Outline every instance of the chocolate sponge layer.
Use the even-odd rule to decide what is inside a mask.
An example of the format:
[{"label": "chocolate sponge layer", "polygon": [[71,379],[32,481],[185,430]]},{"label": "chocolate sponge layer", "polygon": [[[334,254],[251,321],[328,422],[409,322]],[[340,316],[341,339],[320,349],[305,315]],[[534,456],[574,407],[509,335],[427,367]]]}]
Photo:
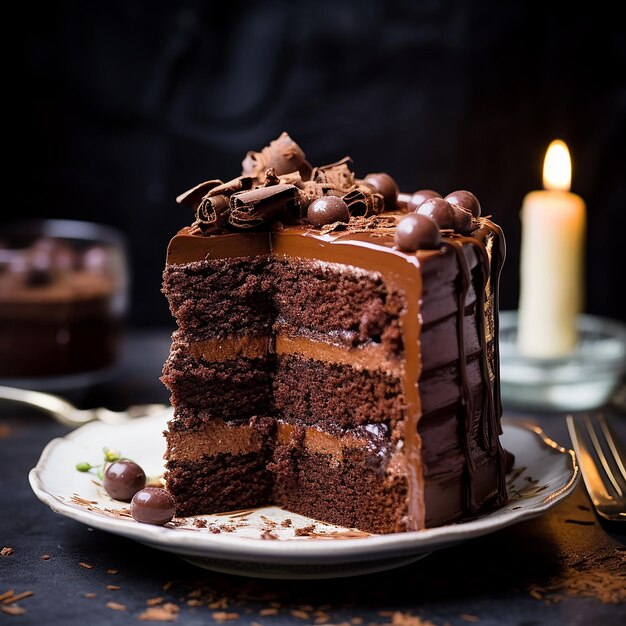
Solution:
[{"label": "chocolate sponge layer", "polygon": [[268,279],[267,267],[270,260],[265,256],[253,258],[238,258],[223,260],[203,260],[180,265],[167,265],[163,275],[163,291],[180,330],[194,339],[213,337],[225,338],[243,331],[252,335],[268,334],[275,317],[271,283]]},{"label": "chocolate sponge layer", "polygon": [[273,405],[277,414],[290,421],[305,424],[333,424],[344,427],[368,423],[400,420],[403,416],[404,402],[401,384],[399,380],[378,370],[356,370],[348,365],[332,364],[314,360],[295,355],[287,356],[283,355],[278,358],[272,387]]},{"label": "chocolate sponge layer", "polygon": [[273,367],[268,359],[248,359],[242,358],[221,362],[208,362],[188,355],[181,349],[171,353],[164,367],[162,381],[171,392],[171,403],[177,407],[194,407],[203,409],[207,415],[228,419],[235,419],[269,414],[271,401],[271,374]]}]

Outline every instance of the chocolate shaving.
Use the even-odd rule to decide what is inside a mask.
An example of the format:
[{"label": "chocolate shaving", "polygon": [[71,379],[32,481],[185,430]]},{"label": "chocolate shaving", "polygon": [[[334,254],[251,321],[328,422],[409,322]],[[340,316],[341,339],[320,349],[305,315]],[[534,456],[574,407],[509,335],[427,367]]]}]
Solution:
[{"label": "chocolate shaving", "polygon": [[221,180],[217,179],[206,181],[177,196],[176,201],[178,203],[196,210],[202,198],[210,192],[214,188],[223,184]]},{"label": "chocolate shaving", "polygon": [[395,216],[382,216],[376,215],[369,217],[351,217],[350,223],[337,222],[323,226],[320,230],[324,234],[332,232],[346,231],[352,233],[365,232],[387,228],[391,229],[395,227],[397,221]]},{"label": "chocolate shaving", "polygon": [[234,228],[248,229],[257,227],[277,216],[284,211],[298,211],[298,200],[297,189],[294,185],[278,184],[268,187],[262,187],[243,192],[237,193],[231,196],[230,201],[231,213],[228,221]]},{"label": "chocolate shaving", "polygon": [[342,197],[348,206],[351,215],[361,217],[369,217],[381,213],[384,209],[384,199],[382,195],[373,191],[372,188],[366,185],[357,185]]},{"label": "chocolate shaving", "polygon": [[253,151],[248,152],[242,163],[242,174],[256,178],[262,183],[265,179],[266,171],[270,168],[274,168],[276,174],[281,175],[299,171],[303,180],[309,180],[312,168],[300,146],[284,131],[279,137],[259,152]]},{"label": "chocolate shaving", "polygon": [[328,188],[333,188],[343,190],[347,190],[354,186],[355,182],[355,178],[354,174],[350,169],[349,165],[352,161],[349,156],[333,163],[317,167],[313,171],[311,178],[314,182],[326,184]]}]

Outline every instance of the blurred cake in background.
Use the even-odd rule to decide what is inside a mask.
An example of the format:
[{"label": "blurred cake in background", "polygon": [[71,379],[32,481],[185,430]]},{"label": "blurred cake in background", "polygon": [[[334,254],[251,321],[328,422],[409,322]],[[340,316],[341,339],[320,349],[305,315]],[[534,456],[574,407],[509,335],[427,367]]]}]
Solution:
[{"label": "blurred cake in background", "polygon": [[59,220],[43,220],[5,225],[0,228],[0,378],[14,380],[59,377],[103,370],[115,364],[119,350],[123,323],[127,305],[127,272],[122,239],[115,229],[90,223]]}]

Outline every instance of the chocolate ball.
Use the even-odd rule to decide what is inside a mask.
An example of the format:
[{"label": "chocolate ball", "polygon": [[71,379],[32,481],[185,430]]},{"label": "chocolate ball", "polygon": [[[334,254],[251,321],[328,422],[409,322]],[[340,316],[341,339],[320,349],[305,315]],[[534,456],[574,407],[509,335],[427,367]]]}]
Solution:
[{"label": "chocolate ball", "polygon": [[434,197],[423,202],[418,208],[416,212],[433,219],[440,229],[454,229],[455,223],[455,215],[451,204],[442,198]]},{"label": "chocolate ball", "polygon": [[146,475],[143,469],[135,462],[125,459],[121,459],[108,465],[103,476],[103,486],[108,495],[117,500],[129,502],[135,494],[146,486]]},{"label": "chocolate ball", "polygon": [[369,173],[363,180],[364,183],[382,195],[384,200],[384,209],[390,211],[395,209],[399,190],[395,181],[388,173]]},{"label": "chocolate ball", "polygon": [[447,195],[444,199],[453,204],[456,204],[471,212],[473,217],[478,218],[481,214],[481,207],[480,203],[476,197],[472,192],[465,190],[457,190]]},{"label": "chocolate ball", "polygon": [[131,501],[131,514],[134,519],[139,522],[155,525],[163,525],[171,521],[175,514],[175,504],[173,499],[169,492],[162,488],[156,487],[147,487],[136,492]]},{"label": "chocolate ball", "polygon": [[410,210],[415,210],[425,201],[429,199],[437,197],[439,198],[443,197],[439,193],[431,189],[422,189],[413,193],[410,202],[413,208]]},{"label": "chocolate ball", "polygon": [[310,223],[318,228],[324,225],[336,222],[348,222],[350,218],[349,208],[345,201],[338,196],[328,195],[313,201],[309,206],[307,210],[307,216]]},{"label": "chocolate ball", "polygon": [[437,249],[441,244],[441,235],[438,226],[431,218],[419,213],[411,213],[402,218],[397,226],[395,234],[395,241],[400,250],[412,252],[422,249]]},{"label": "chocolate ball", "polygon": [[473,219],[471,212],[463,207],[462,206],[453,204],[452,205],[455,217],[455,221],[454,230],[462,234],[468,233],[472,231]]}]

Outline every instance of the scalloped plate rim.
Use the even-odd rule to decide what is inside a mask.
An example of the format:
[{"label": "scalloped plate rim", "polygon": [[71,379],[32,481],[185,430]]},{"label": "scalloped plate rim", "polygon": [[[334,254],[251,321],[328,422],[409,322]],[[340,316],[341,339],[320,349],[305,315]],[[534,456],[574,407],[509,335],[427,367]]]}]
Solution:
[{"label": "scalloped plate rim", "polygon": [[[559,487],[546,493],[540,504],[509,510],[498,509],[474,520],[441,526],[425,530],[349,539],[307,539],[270,541],[237,536],[230,533],[185,533],[177,529],[140,524],[132,520],[118,519],[102,516],[63,501],[47,489],[40,475],[55,448],[64,441],[82,437],[88,430],[106,427],[104,423],[94,422],[84,425],[62,437],[51,440],[44,448],[37,464],[29,473],[29,482],[36,496],[55,512],[97,529],[129,538],[162,550],[182,555],[212,557],[230,560],[295,564],[339,562],[345,563],[380,558],[429,552],[493,532],[541,515],[571,494],[579,482],[580,472],[574,452],[557,444],[539,427],[530,423],[511,422],[503,418],[504,433],[512,430],[536,435],[538,445],[545,445],[567,460],[567,477]],[[149,416],[133,420],[156,420],[157,416]]]}]

